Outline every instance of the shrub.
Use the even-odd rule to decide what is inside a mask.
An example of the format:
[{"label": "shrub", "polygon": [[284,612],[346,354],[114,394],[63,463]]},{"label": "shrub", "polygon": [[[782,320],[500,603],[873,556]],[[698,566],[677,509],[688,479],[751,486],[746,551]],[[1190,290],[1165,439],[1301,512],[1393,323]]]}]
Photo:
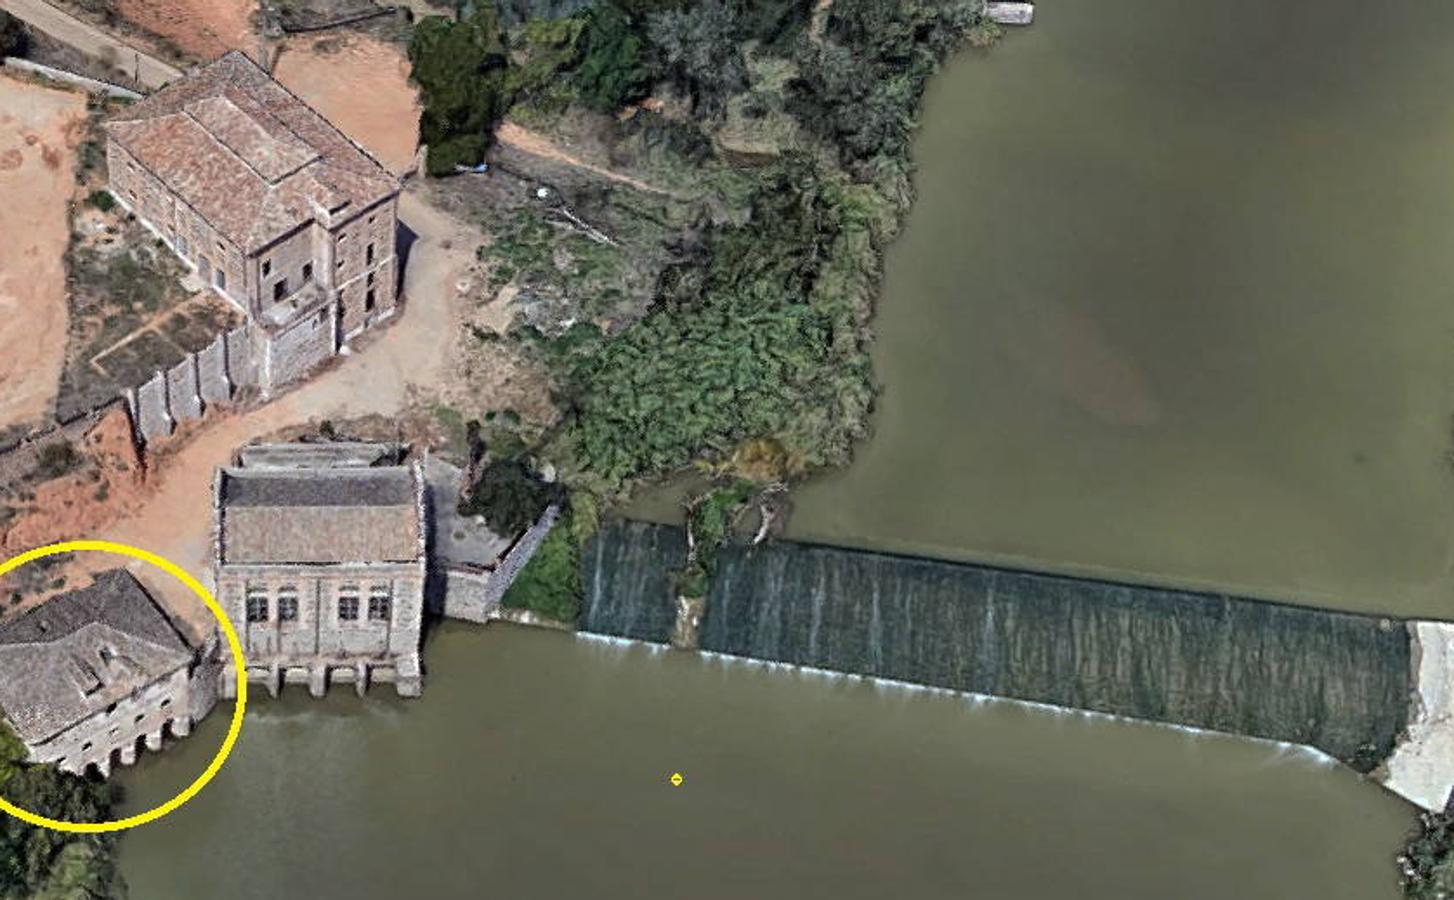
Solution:
[{"label": "shrub", "polygon": [[459,513],[466,515],[482,515],[491,529],[501,536],[510,537],[525,530],[536,521],[556,495],[556,489],[535,476],[520,459],[500,459],[487,465],[465,499],[459,504]]},{"label": "shrub", "polygon": [[91,193],[87,198],[87,202],[92,206],[104,212],[108,212],[115,208],[117,204],[112,195],[107,190],[99,190]]},{"label": "shrub", "polygon": [[71,444],[67,441],[59,441],[45,445],[40,450],[37,457],[37,467],[40,474],[47,479],[56,478],[74,469],[80,463],[80,456]]},{"label": "shrub", "polygon": [[580,613],[583,593],[580,571],[580,554],[569,514],[557,522],[525,567],[521,570],[504,595],[503,602],[508,607],[525,608],[552,619],[568,622],[574,621]]}]

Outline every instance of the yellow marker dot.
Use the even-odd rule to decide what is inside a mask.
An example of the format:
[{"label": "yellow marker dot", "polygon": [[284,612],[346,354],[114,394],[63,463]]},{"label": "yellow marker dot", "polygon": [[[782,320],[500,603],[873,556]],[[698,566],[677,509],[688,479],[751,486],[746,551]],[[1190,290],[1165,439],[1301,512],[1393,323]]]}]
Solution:
[{"label": "yellow marker dot", "polygon": [[679,787],[683,784],[684,778],[681,773],[677,772],[672,774],[669,779],[670,783],[675,787]]}]

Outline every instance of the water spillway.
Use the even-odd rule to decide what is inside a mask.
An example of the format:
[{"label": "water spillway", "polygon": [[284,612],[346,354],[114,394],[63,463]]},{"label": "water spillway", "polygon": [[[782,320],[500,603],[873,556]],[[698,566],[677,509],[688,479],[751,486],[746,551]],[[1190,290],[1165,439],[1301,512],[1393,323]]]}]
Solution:
[{"label": "water spillway", "polygon": [[[700,637],[703,650],[1310,745],[1367,772],[1388,756],[1407,721],[1410,686],[1410,641],[1403,623],[1389,619],[1320,610],[1212,594],[1153,588],[787,542],[725,550],[710,595]],[[665,643],[674,616],[670,571],[682,564],[685,539],[679,528],[621,521],[604,527],[584,556],[588,608],[582,627],[589,632]]]}]

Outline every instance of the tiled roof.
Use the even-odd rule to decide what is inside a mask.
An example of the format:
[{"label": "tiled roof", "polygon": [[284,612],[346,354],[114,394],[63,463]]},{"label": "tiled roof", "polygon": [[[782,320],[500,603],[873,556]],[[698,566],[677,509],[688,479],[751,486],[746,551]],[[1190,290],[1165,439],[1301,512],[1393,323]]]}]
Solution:
[{"label": "tiled roof", "polygon": [[128,572],[118,569],[99,574],[92,585],[57,597],[0,626],[0,705],[17,734],[32,745],[51,737],[190,662],[193,652],[162,610]]},{"label": "tiled roof", "polygon": [[422,527],[417,501],[418,482],[412,467],[389,466],[376,468],[223,470],[220,488],[223,563],[281,563],[411,562],[419,558]]},{"label": "tiled roof", "polygon": [[106,125],[107,133],[221,233],[250,252],[314,219],[314,203],[334,214],[360,209],[397,191],[400,182],[373,158],[239,52],[233,51],[198,71],[112,116]]}]

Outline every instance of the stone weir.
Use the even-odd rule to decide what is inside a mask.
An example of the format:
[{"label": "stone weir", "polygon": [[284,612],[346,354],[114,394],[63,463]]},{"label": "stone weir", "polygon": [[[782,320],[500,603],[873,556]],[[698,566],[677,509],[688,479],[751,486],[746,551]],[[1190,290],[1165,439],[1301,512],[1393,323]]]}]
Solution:
[{"label": "stone weir", "polygon": [[[1313,746],[1365,773],[1381,768],[1409,724],[1415,643],[1405,622],[1226,596],[1137,586],[787,542],[723,551],[699,634],[702,650]],[[588,603],[582,626],[588,632],[666,644],[676,618],[671,573],[685,559],[685,533],[676,527],[621,522],[606,525],[582,558]]]}]

